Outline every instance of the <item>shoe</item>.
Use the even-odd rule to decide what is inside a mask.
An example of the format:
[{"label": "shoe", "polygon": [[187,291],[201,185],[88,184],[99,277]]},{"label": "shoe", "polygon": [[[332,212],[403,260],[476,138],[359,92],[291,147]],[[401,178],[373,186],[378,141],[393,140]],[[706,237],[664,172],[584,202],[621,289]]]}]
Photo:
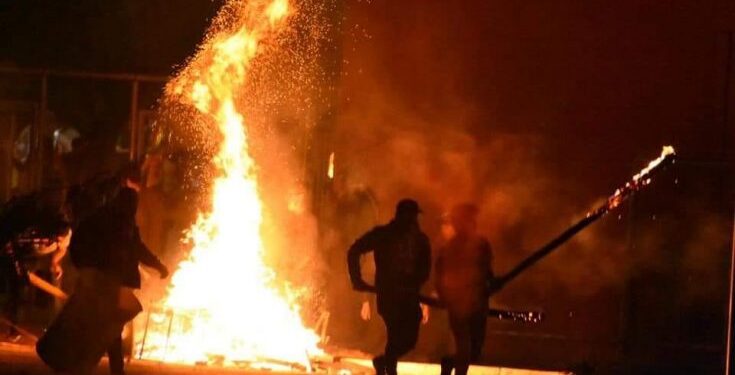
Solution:
[{"label": "shoe", "polygon": [[397,375],[397,362],[399,362],[395,359],[385,359],[385,374],[388,375]]},{"label": "shoe", "polygon": [[383,356],[379,356],[377,357],[376,357],[372,360],[373,366],[375,370],[376,375],[385,375],[386,373],[386,364],[385,357]]},{"label": "shoe", "polygon": [[443,357],[441,361],[441,371],[440,375],[451,375],[452,372],[454,367],[454,363],[453,358],[449,357]]}]

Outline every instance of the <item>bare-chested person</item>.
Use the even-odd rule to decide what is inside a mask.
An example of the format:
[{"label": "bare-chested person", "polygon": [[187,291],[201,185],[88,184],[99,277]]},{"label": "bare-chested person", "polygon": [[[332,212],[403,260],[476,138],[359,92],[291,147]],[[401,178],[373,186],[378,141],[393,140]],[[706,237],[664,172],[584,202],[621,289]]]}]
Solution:
[{"label": "bare-chested person", "polygon": [[442,360],[441,375],[448,375],[455,369],[455,375],[466,375],[470,362],[476,361],[480,356],[485,336],[486,316],[488,301],[488,287],[493,280],[491,247],[487,239],[477,234],[477,207],[471,204],[462,204],[453,208],[448,216],[452,231],[446,244],[439,249],[435,265],[436,288],[442,301],[447,306],[451,330],[454,336],[455,352],[452,357],[446,357]]}]

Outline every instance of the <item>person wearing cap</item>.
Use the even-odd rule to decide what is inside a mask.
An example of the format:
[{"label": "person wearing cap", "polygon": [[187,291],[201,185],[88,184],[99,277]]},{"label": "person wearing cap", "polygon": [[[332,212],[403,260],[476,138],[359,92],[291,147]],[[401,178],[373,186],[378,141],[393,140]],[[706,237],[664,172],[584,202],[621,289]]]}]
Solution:
[{"label": "person wearing cap", "polygon": [[[429,277],[431,265],[431,252],[429,238],[421,231],[418,221],[418,215],[421,211],[416,201],[409,199],[403,199],[397,203],[395,216],[388,224],[375,227],[356,240],[348,251],[349,276],[354,290],[361,291],[375,291],[377,295],[377,309],[385,324],[387,335],[387,340],[384,353],[374,358],[373,363],[377,375],[397,375],[397,360],[415,347],[422,315],[419,300],[419,290]],[[367,284],[362,277],[360,266],[360,256],[373,251],[376,273],[374,287]]]},{"label": "person wearing cap", "polygon": [[480,357],[485,336],[486,316],[489,287],[492,283],[494,277],[492,269],[492,252],[488,240],[477,233],[477,220],[478,208],[472,204],[460,204],[453,208],[446,219],[451,226],[446,244],[438,249],[435,265],[435,286],[441,300],[445,305],[448,311],[450,327],[454,338],[455,352],[453,356],[443,358],[441,362],[441,375],[450,375],[454,368],[456,375],[466,375],[470,364]]}]

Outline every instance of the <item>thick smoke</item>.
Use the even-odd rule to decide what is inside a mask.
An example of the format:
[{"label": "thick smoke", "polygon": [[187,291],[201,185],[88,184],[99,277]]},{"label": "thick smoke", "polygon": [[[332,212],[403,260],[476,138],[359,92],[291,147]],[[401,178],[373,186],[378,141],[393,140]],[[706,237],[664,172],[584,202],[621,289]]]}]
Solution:
[{"label": "thick smoke", "polygon": [[[498,107],[498,98],[517,93],[489,90],[507,77],[484,76],[509,64],[498,56],[498,68],[490,58],[482,60],[492,65],[476,69],[479,48],[491,56],[504,50],[482,43],[483,38],[472,39],[484,26],[473,25],[461,8],[433,2],[394,9],[390,3],[350,2],[350,22],[345,25],[340,104],[334,144],[338,173],[344,173],[353,184],[370,187],[378,199],[382,222],[390,219],[395,202],[402,197],[415,197],[424,208],[423,224],[436,246],[441,244],[438,227],[440,214],[458,202],[471,201],[481,206],[480,228],[495,246],[496,272],[502,273],[577,221],[658,154],[662,143],[624,154],[615,148],[589,149],[577,132],[562,133],[557,129],[572,129],[571,124],[546,125],[558,122],[552,113],[539,124],[523,122],[545,116],[539,113],[517,115],[517,120],[506,115],[518,111]],[[662,238],[669,236],[675,225],[659,227],[662,219],[680,223],[691,235],[674,246],[693,249],[684,256],[684,269],[700,274],[720,258],[711,251],[701,252],[695,247],[727,249],[727,231],[711,222],[728,223],[727,217],[707,215],[691,207],[682,207],[675,202],[694,199],[693,206],[701,206],[713,190],[679,191],[672,176],[660,176],[639,199],[644,202],[659,197],[661,205],[626,205],[594,224],[514,282],[496,299],[500,304],[506,301],[532,305],[543,293],[585,297],[612,290],[616,294],[629,280],[632,274],[648,267],[659,268],[666,263]],[[521,92],[546,81],[538,79],[503,87]],[[674,133],[662,130],[677,148],[687,144]],[[401,11],[403,17],[385,18],[385,10]],[[627,143],[638,145],[635,132],[627,131]],[[681,170],[679,179],[695,179],[688,170]],[[537,109],[537,104],[527,102],[511,104]],[[467,29],[451,29],[458,24],[466,24]]]}]

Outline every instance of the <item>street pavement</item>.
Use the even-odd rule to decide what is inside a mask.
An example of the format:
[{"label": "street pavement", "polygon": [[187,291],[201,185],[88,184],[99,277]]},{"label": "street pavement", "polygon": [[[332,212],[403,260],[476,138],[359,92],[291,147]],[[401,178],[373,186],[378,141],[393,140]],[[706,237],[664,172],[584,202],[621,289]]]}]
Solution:
[{"label": "street pavement", "polygon": [[[126,375],[187,375],[191,374],[202,375],[216,374],[283,375],[292,375],[307,374],[302,372],[280,372],[269,370],[262,370],[205,366],[194,366],[171,364],[140,360],[131,360],[126,367]],[[0,374],[27,375],[50,375],[54,372],[47,368],[36,355],[32,346],[4,343],[0,343]],[[334,375],[374,375],[369,359],[343,358],[338,362],[322,364],[318,373]],[[472,366],[468,375],[561,375],[562,373],[555,372],[515,369],[484,366]],[[402,375],[439,375],[439,365],[406,362],[400,362],[398,372]],[[109,374],[105,358],[99,365],[94,375]]]}]

